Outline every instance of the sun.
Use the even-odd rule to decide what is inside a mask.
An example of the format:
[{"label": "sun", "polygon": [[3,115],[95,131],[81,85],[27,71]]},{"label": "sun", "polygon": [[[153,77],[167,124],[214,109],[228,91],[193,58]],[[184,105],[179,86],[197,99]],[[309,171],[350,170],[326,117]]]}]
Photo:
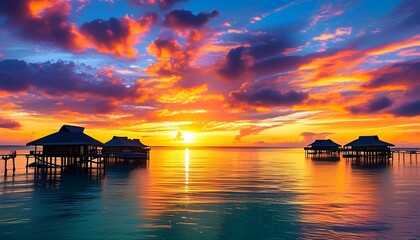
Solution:
[{"label": "sun", "polygon": [[192,133],[190,132],[183,132],[183,142],[186,143],[193,143],[194,141],[194,137]]}]

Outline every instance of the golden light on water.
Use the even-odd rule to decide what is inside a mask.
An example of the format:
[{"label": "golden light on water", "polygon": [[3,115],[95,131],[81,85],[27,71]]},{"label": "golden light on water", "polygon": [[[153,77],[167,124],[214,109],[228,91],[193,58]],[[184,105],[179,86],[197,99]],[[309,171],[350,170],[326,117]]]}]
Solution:
[{"label": "golden light on water", "polygon": [[189,148],[186,148],[185,150],[185,154],[184,158],[185,162],[185,184],[186,192],[188,192],[189,175],[189,163],[190,159]]}]

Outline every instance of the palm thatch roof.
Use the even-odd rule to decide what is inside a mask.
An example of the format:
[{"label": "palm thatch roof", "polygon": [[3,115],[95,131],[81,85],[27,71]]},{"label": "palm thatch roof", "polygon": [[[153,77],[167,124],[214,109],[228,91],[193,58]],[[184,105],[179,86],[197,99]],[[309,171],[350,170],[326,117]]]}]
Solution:
[{"label": "palm thatch roof", "polygon": [[55,146],[59,145],[66,146],[73,145],[73,146],[77,145],[98,146],[104,145],[99,141],[89,136],[84,133],[84,129],[83,127],[67,125],[63,125],[58,132],[54,133],[33,141],[26,144],[28,146],[48,146],[46,145]]},{"label": "palm thatch roof", "polygon": [[327,140],[316,140],[312,143],[307,146],[310,147],[329,147],[333,148],[335,147],[337,148],[341,146],[341,145],[336,143],[330,139],[325,139]]},{"label": "palm thatch roof", "polygon": [[381,140],[379,138],[376,134],[375,136],[359,136],[359,138],[343,146],[348,147],[388,147],[395,146],[394,144],[388,143]]},{"label": "palm thatch roof", "polygon": [[113,138],[109,141],[104,144],[105,147],[138,147],[147,148],[150,146],[145,145],[142,143],[141,143],[139,139],[128,139],[128,137],[123,137],[113,136]]}]

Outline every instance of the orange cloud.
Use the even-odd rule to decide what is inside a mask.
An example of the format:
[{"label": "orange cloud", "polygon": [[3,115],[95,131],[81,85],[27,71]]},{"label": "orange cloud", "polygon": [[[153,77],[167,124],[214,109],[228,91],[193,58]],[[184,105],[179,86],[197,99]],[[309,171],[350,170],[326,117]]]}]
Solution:
[{"label": "orange cloud", "polygon": [[352,31],[352,27],[340,27],[342,28],[337,28],[335,31],[335,33],[325,33],[320,35],[320,36],[312,38],[312,40],[317,41],[324,41],[336,38],[336,37],[346,35],[350,35]]},{"label": "orange cloud", "polygon": [[169,89],[166,90],[165,93],[158,98],[158,101],[164,103],[188,103],[193,102],[201,98],[204,93],[208,90],[208,86],[207,85],[203,85],[198,87],[186,89],[179,88]]},{"label": "orange cloud", "polygon": [[180,70],[181,70],[188,66],[187,55],[182,47],[179,42],[174,39],[160,39],[158,38],[151,43],[147,48],[148,52],[157,58],[158,62],[155,63],[149,66],[145,71],[150,74],[165,75],[178,74]]},{"label": "orange cloud", "polygon": [[[64,1],[60,0],[55,1],[49,0],[33,0],[28,2],[28,8],[31,15],[35,17],[39,17],[40,18],[45,9],[52,7],[54,3],[64,3]],[[66,4],[68,4],[67,2]]]},{"label": "orange cloud", "polygon": [[377,55],[381,55],[393,52],[412,47],[419,47],[420,45],[420,34],[419,34],[400,42],[397,42],[382,46],[378,47],[372,48],[366,53],[371,56]]}]

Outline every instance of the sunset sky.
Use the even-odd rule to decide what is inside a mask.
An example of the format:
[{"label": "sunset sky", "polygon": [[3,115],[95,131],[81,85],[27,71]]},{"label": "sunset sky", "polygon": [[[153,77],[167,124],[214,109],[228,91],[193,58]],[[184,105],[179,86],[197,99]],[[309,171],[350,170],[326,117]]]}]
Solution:
[{"label": "sunset sky", "polygon": [[401,1],[391,0],[372,1],[246,0],[238,1],[164,0],[0,0],[0,144],[23,144],[56,131],[64,124],[84,126],[86,133],[105,143],[115,135],[141,139],[143,143],[154,146],[189,145],[206,146],[305,146],[315,139],[330,138],[340,144],[346,144],[361,135],[378,135],[382,140],[393,143],[398,147],[420,146],[420,1],[414,0]]}]

